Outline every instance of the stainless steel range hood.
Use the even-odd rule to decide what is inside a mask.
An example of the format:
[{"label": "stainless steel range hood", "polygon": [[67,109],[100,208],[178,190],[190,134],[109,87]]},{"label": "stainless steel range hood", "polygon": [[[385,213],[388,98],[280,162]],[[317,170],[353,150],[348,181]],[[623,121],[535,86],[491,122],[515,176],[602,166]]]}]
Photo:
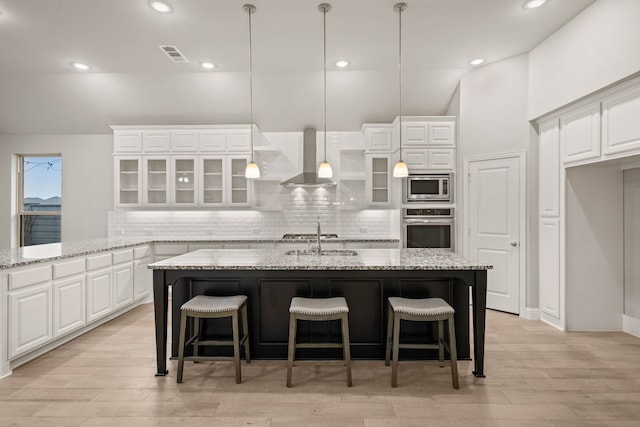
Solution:
[{"label": "stainless steel range hood", "polygon": [[337,184],[329,178],[318,178],[316,168],[316,129],[312,128],[308,128],[304,130],[303,141],[303,173],[302,173],[280,183],[280,185],[291,188],[302,187],[332,187]]}]

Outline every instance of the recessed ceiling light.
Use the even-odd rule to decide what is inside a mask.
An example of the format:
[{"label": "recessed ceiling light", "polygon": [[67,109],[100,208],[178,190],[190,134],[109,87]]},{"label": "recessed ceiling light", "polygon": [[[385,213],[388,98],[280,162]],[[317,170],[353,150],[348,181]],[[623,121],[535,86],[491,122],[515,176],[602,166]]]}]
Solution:
[{"label": "recessed ceiling light", "polygon": [[171,13],[173,10],[172,6],[168,3],[163,1],[156,0],[152,0],[150,1],[149,2],[149,6],[156,11],[163,13]]},{"label": "recessed ceiling light", "polygon": [[542,6],[548,2],[548,0],[527,0],[522,6],[526,9],[534,9]]},{"label": "recessed ceiling light", "polygon": [[89,65],[82,63],[74,62],[70,64],[76,69],[82,71],[86,71],[90,70],[91,67]]},{"label": "recessed ceiling light", "polygon": [[334,63],[335,66],[339,68],[345,68],[349,66],[350,62],[347,60],[336,60]]},{"label": "recessed ceiling light", "polygon": [[470,61],[469,60],[469,64],[474,65],[479,65],[485,62],[485,59],[483,58],[476,58]]},{"label": "recessed ceiling light", "polygon": [[210,70],[214,69],[216,67],[215,64],[214,64],[210,62],[202,62],[201,61],[200,66],[205,69]]}]

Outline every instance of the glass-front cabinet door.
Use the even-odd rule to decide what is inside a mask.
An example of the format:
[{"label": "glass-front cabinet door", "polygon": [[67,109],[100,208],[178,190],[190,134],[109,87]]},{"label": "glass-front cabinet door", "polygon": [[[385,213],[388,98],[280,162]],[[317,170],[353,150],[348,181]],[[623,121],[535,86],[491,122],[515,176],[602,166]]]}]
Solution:
[{"label": "glass-front cabinet door", "polygon": [[174,206],[192,207],[197,206],[196,193],[196,178],[197,174],[196,169],[196,159],[192,157],[174,157],[172,160],[172,174],[173,178],[172,187],[172,197],[171,204]]},{"label": "glass-front cabinet door", "polygon": [[143,205],[151,207],[163,207],[169,205],[169,159],[166,157],[146,157],[143,159],[144,167],[144,175],[143,186],[144,190],[143,199]]},{"label": "glass-front cabinet door", "polygon": [[141,164],[141,157],[116,157],[115,161],[116,193],[115,205],[118,207],[138,207],[142,205],[141,194],[142,181]]},{"label": "glass-front cabinet door", "polygon": [[225,176],[225,156],[209,156],[200,158],[200,167],[201,183],[199,191],[199,203],[202,206],[217,207],[225,206],[225,185],[226,181]]},{"label": "glass-front cabinet door", "polygon": [[230,176],[228,190],[228,199],[227,206],[250,206],[250,182],[245,176],[245,170],[249,160],[248,156],[228,156],[227,158],[229,166]]},{"label": "glass-front cabinet door", "polygon": [[387,206],[390,202],[391,160],[389,155],[367,155],[367,167],[368,171],[367,183],[368,201],[371,206]]}]

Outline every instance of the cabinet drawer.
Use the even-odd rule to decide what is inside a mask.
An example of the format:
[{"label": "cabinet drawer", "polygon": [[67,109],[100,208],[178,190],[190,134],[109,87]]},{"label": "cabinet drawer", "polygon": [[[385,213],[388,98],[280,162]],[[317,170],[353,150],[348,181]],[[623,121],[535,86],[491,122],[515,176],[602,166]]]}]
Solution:
[{"label": "cabinet drawer", "polygon": [[151,256],[151,250],[150,246],[145,246],[136,248],[133,249],[134,253],[134,258],[137,259],[143,258]]},{"label": "cabinet drawer", "polygon": [[124,262],[132,261],[133,259],[133,251],[132,249],[128,249],[126,250],[118,251],[113,253],[113,264],[126,263]]},{"label": "cabinet drawer", "polygon": [[43,283],[51,280],[52,276],[52,271],[51,266],[43,266],[45,267],[29,268],[31,269],[10,273],[8,276],[9,290],[16,289],[40,283]]},{"label": "cabinet drawer", "polygon": [[109,253],[105,254],[99,255],[98,256],[88,257],[86,260],[86,267],[87,271],[89,271],[107,267],[112,265],[112,255]]},{"label": "cabinet drawer", "polygon": [[85,270],[85,258],[80,258],[82,259],[78,259],[62,263],[55,264],[53,267],[53,278],[57,279],[77,274],[83,273]]}]

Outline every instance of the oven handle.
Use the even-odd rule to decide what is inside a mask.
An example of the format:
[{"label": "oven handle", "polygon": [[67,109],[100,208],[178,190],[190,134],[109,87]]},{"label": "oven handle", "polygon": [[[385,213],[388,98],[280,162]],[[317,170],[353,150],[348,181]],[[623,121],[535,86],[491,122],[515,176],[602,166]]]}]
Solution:
[{"label": "oven handle", "polygon": [[448,218],[438,219],[423,219],[407,218],[403,218],[403,223],[408,224],[441,224],[445,225],[447,224],[451,224],[455,223],[453,218],[446,219]]}]

